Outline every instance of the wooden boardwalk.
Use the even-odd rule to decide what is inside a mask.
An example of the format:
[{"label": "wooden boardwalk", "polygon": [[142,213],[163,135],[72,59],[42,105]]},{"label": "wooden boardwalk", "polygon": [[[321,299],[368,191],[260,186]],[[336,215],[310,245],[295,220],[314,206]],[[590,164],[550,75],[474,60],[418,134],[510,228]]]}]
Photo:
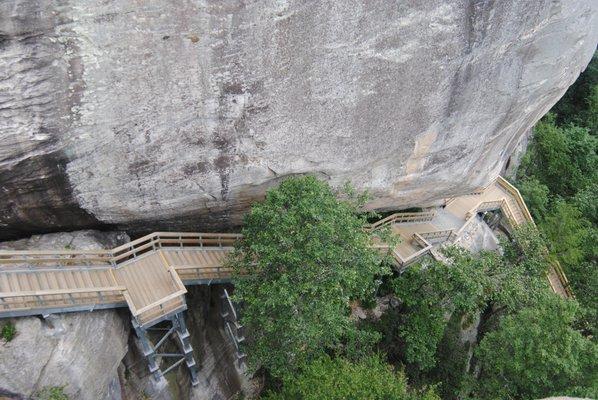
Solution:
[{"label": "wooden boardwalk", "polygon": [[[509,226],[515,227],[525,223],[534,223],[525,203],[518,190],[502,177],[498,177],[488,186],[473,193],[455,198],[447,199],[445,207],[430,211],[418,213],[400,213],[394,214],[370,226],[369,229],[374,230],[382,226],[390,226],[391,230],[401,238],[401,243],[391,251],[399,267],[404,267],[428,254],[434,255],[433,248],[436,243],[456,240],[476,217],[479,212],[500,210]],[[564,297],[573,297],[567,278],[559,264],[554,262],[546,275],[553,291]]]},{"label": "wooden boardwalk", "polygon": [[242,236],[235,234],[213,234],[156,232],[111,250],[85,251],[0,251],[0,317],[31,315],[129,306],[131,312],[141,326],[149,326],[186,308],[184,296],[186,292],[185,285],[230,281],[231,271],[223,265],[226,256],[232,249],[233,243]]},{"label": "wooden boardwalk", "polygon": [[[185,309],[185,285],[218,283],[230,281],[231,271],[224,262],[235,241],[242,237],[238,234],[217,234],[157,232],[110,250],[54,251],[0,251],[0,318],[128,306],[137,323],[143,327],[152,325]],[[367,227],[372,230],[387,224],[403,240],[392,252],[398,264],[403,267],[427,254],[432,254],[433,246],[439,242],[454,241],[480,211],[501,210],[509,224],[514,226],[533,221],[518,191],[504,179],[499,177],[487,187],[471,194],[447,200],[445,207],[437,210],[415,213],[397,213]],[[563,296],[572,296],[567,279],[557,262],[547,274],[552,289]]]}]

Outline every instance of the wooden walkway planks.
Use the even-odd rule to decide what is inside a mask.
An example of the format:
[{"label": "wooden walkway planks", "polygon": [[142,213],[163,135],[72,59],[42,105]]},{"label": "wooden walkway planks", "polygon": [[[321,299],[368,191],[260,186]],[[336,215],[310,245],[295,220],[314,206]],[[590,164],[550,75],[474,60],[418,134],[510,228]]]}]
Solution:
[{"label": "wooden walkway planks", "polygon": [[[230,280],[232,271],[225,263],[235,241],[242,237],[237,234],[218,234],[170,232],[156,232],[110,250],[58,251],[0,251],[0,318],[5,317],[123,306],[127,306],[143,326],[187,307],[183,296],[187,289],[182,285],[205,284]],[[401,214],[390,216],[367,228],[371,230],[389,224],[393,231],[401,236],[402,241],[393,252],[398,262],[405,265],[431,251],[430,241],[453,239],[476,214],[476,206],[485,209],[500,209],[513,218],[514,225],[533,221],[518,191],[500,177],[487,187],[477,192],[448,200],[444,210]],[[572,296],[566,277],[556,263],[548,273],[548,279],[554,291],[564,296]]]},{"label": "wooden walkway planks", "polygon": [[184,296],[186,289],[181,279],[188,285],[230,280],[231,270],[223,265],[232,245],[241,236],[236,234],[173,233],[157,232],[113,249],[104,251],[82,251],[80,257],[76,251],[0,251],[0,317],[31,315],[53,312],[65,312],[85,309],[127,306],[141,325],[148,324],[186,308]]}]

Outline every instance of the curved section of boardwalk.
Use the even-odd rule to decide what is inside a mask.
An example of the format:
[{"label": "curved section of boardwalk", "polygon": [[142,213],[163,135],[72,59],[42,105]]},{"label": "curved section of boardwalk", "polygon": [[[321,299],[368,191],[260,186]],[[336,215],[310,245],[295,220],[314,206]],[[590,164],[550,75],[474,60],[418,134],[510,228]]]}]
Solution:
[{"label": "curved section of boardwalk", "polygon": [[84,251],[1,251],[0,257],[0,317],[21,316],[128,306],[141,327],[151,325],[185,309],[185,285],[205,284],[230,281],[231,271],[223,265],[226,256],[240,235],[234,234],[170,233],[156,232],[111,250]]},{"label": "curved section of boardwalk", "polygon": [[[479,212],[500,210],[505,218],[507,226],[515,227],[525,223],[534,223],[525,203],[518,190],[502,177],[498,177],[491,184],[471,194],[453,198],[447,200],[445,207],[430,211],[418,213],[396,213],[368,227],[373,230],[383,226],[390,226],[391,230],[401,238],[400,244],[391,251],[398,265],[404,267],[427,254],[435,255],[432,251],[435,243],[456,240]],[[568,281],[558,262],[555,262],[548,271],[547,277],[553,291],[564,297],[573,297]]]}]

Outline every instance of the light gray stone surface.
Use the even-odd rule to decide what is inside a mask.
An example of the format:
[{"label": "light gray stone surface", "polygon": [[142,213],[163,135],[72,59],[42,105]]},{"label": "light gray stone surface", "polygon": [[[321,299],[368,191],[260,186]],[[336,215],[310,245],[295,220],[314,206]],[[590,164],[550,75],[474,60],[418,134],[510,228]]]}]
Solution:
[{"label": "light gray stone surface", "polygon": [[348,1],[167,1],[131,2],[127,0],[88,1],[10,0],[0,2],[0,223],[3,237],[108,224],[147,230],[162,228],[218,229],[237,224],[250,203],[282,177],[313,172],[337,186],[347,180],[375,195],[370,207],[387,209],[422,204],[480,187],[498,174],[521,137],[559,98],[587,64],[598,40],[598,3],[594,0],[512,0],[490,1],[461,0],[352,2]]},{"label": "light gray stone surface", "polygon": [[490,251],[494,251],[500,249],[500,243],[498,238],[493,230],[479,217],[472,220],[454,243],[454,244],[464,248],[473,253],[477,253],[483,250]]},{"label": "light gray stone surface", "polygon": [[[11,321],[16,326],[17,334],[11,342],[0,341],[0,394],[12,395],[8,398],[27,398],[46,387],[64,386],[64,391],[71,399],[94,400],[106,398],[109,392],[119,393],[117,368],[127,351],[127,340],[129,333],[128,319],[120,315],[115,311],[94,311],[56,315],[52,315],[47,318],[37,317],[16,318]],[[15,242],[5,242],[0,245],[0,249],[59,249],[65,246],[75,249],[93,249],[113,247],[128,238],[122,233],[103,233],[92,231],[49,234]],[[0,320],[1,325],[7,320]]]}]

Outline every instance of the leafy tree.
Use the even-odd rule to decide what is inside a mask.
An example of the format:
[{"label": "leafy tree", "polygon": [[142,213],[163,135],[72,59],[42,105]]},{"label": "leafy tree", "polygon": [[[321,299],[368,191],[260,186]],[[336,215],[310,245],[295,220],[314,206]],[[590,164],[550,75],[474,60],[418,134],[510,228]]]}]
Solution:
[{"label": "leafy tree", "polygon": [[520,179],[527,177],[535,177],[541,183],[547,186],[552,194],[566,197],[571,196],[595,181],[597,176],[598,158],[596,154],[596,149],[598,145],[597,139],[589,134],[587,129],[572,125],[562,127],[556,126],[554,115],[549,114],[536,125],[531,145],[523,159],[519,172]]},{"label": "leafy tree", "polygon": [[598,181],[592,182],[592,184],[581,190],[575,195],[574,201],[574,205],[581,211],[582,215],[594,224],[598,224]]},{"label": "leafy tree", "polygon": [[550,293],[544,274],[550,264],[545,244],[534,225],[524,225],[514,230],[512,241],[503,242],[503,255],[496,252],[483,252],[472,254],[461,248],[451,246],[443,250],[446,262],[426,260],[410,267],[399,276],[392,280],[393,291],[399,300],[399,306],[387,312],[375,326],[383,337],[379,345],[380,349],[388,353],[390,361],[405,364],[408,377],[417,384],[441,382],[440,391],[447,398],[461,398],[466,395],[471,387],[472,376],[468,375],[469,359],[465,345],[458,342],[459,332],[479,317],[478,335],[482,338],[485,333],[495,330],[503,317],[517,312],[523,308],[535,305]]},{"label": "leafy tree", "polygon": [[455,312],[463,313],[475,311],[481,307],[488,282],[480,265],[492,258],[490,253],[486,254],[487,259],[471,257],[466,251],[458,248],[447,249],[447,254],[451,259],[451,265],[432,260],[425,261],[408,269],[399,277],[393,281],[394,291],[401,302],[398,320],[391,335],[386,334],[386,340],[398,340],[401,345],[400,358],[416,370],[425,371],[435,366],[437,346],[444,334],[448,320],[447,316]]},{"label": "leafy tree", "polygon": [[542,183],[535,177],[526,178],[519,183],[519,189],[526,202],[533,216],[537,220],[541,220],[547,213],[549,202],[549,190],[547,186]]},{"label": "leafy tree", "polygon": [[589,223],[583,217],[580,211],[574,206],[561,200],[556,200],[550,213],[541,225],[542,230],[546,236],[552,253],[557,256],[559,260],[567,266],[571,267],[583,261],[585,253],[584,246],[586,238],[589,233]]},{"label": "leafy tree", "polygon": [[350,318],[350,300],[370,297],[379,284],[377,277],[390,273],[389,268],[384,266],[381,254],[371,248],[372,236],[363,229],[366,217],[358,211],[364,199],[350,194],[346,200],[338,200],[328,185],[311,176],[284,180],[279,187],[268,191],[264,202],[255,204],[245,218],[243,232],[244,240],[237,245],[232,261],[235,273],[235,297],[243,303],[242,321],[250,332],[246,350],[252,367],[264,367],[275,377],[281,378],[325,352],[346,353],[353,349],[364,349],[378,338],[370,332],[360,330]]},{"label": "leafy tree", "polygon": [[541,398],[552,395],[586,393],[591,390],[591,384],[598,376],[598,347],[572,328],[579,307],[572,301],[567,301],[553,295],[544,297],[544,301],[533,307],[526,308],[515,314],[504,317],[497,330],[487,333],[481,341],[476,353],[481,370],[475,397],[482,399],[512,399],[516,398],[530,399]]},{"label": "leafy tree", "polygon": [[571,87],[567,91],[563,97],[555,106],[552,111],[558,115],[557,121],[559,125],[566,125],[572,123],[576,125],[586,127],[590,129],[593,135],[597,135],[596,126],[596,120],[598,117],[598,53],[595,53],[591,61],[585,70]]},{"label": "leafy tree", "polygon": [[383,362],[379,356],[370,356],[356,363],[340,358],[331,358],[324,356],[314,360],[304,367],[299,375],[286,379],[281,393],[270,393],[264,397],[268,400],[422,400],[439,400],[438,396],[431,390],[416,392],[409,390],[404,374],[395,372],[391,366]]}]

